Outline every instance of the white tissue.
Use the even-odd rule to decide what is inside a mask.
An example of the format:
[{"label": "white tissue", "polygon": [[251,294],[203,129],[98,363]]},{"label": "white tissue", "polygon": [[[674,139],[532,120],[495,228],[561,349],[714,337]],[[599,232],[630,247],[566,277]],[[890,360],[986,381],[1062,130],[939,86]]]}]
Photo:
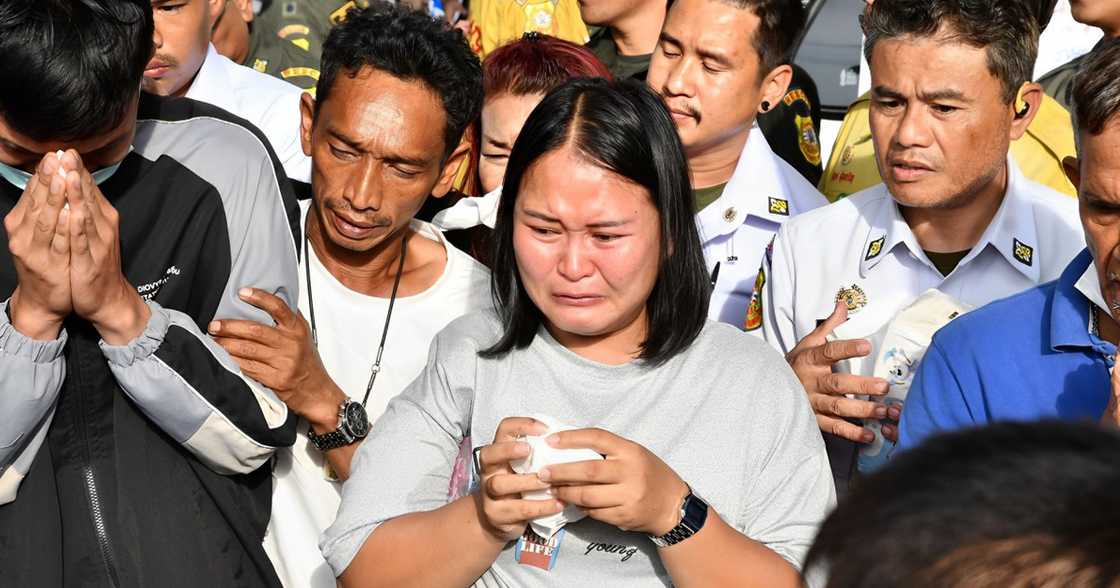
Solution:
[{"label": "white tissue", "polygon": [[484,196],[463,198],[453,206],[437,213],[432,220],[432,224],[443,231],[466,229],[482,225],[492,229],[495,227],[502,191],[501,186]]},{"label": "white tissue", "polygon": [[[545,466],[585,461],[605,459],[602,455],[590,449],[559,449],[552,447],[545,442],[545,438],[553,433],[574,429],[575,427],[564,425],[549,417],[541,415],[533,415],[532,418],[546,425],[548,429],[543,435],[526,437],[524,441],[530,446],[530,454],[527,458],[511,461],[511,467],[517,474],[535,474]],[[539,537],[549,539],[565,525],[579,521],[587,516],[584,510],[572,504],[567,504],[562,512],[556,514],[538,518],[531,521],[530,526]],[[522,498],[533,500],[547,500],[553,498],[548,490],[522,492]]]}]

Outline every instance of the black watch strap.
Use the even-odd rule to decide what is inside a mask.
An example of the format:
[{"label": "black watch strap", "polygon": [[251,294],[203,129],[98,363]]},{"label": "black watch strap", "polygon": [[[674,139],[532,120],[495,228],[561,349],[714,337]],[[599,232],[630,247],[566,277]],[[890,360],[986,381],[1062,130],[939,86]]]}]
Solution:
[{"label": "black watch strap", "polygon": [[342,447],[349,444],[353,440],[340,429],[321,435],[317,435],[309,427],[308,432],[308,438],[317,449],[322,452]]},{"label": "black watch strap", "polygon": [[[319,451],[323,452],[348,445],[365,435],[368,430],[368,425],[362,405],[352,400],[348,400],[339,407],[338,424],[335,430],[321,435],[315,433],[311,427],[308,428],[308,439]],[[358,411],[358,416],[362,423],[356,423],[351,420],[356,416],[352,414],[348,415],[350,407],[356,407]],[[356,433],[355,426],[359,427]]]},{"label": "black watch strap", "polygon": [[706,520],[708,512],[708,503],[694,493],[690,487],[687,495],[681,507],[681,520],[674,528],[664,535],[658,536],[649,535],[650,539],[660,548],[674,545],[691,537],[701,530]]}]

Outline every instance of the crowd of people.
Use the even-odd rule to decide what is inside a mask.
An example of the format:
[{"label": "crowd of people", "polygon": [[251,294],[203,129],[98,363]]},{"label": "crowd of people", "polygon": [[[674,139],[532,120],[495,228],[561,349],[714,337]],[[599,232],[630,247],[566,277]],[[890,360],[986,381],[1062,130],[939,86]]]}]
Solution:
[{"label": "crowd of people", "polygon": [[1102,0],[1072,0],[1073,17],[1105,33],[1093,50],[1035,81],[1039,42],[1057,0],[868,0],[859,17],[872,89],[853,103],[831,157],[822,158],[817,87],[792,60],[808,20],[802,0],[474,0],[470,2],[343,0],[6,0],[0,4],[0,299],[0,584],[16,586],[351,587],[406,586],[1120,586],[1120,458],[1120,257],[1120,5]]}]

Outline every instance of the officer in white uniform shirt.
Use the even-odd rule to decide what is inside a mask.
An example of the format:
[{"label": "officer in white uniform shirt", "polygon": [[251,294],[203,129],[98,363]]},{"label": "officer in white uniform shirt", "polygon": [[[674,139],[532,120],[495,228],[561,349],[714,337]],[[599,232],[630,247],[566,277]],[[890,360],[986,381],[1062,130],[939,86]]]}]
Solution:
[{"label": "officer in white uniform shirt", "polygon": [[303,153],[299,141],[299,100],[302,90],[292,84],[236,63],[217,53],[213,45],[209,45],[205,61],[184,97],[189,98],[217,106],[247,120],[259,128],[269,141],[282,164],[289,179],[310,183],[310,158]]},{"label": "officer in white uniform shirt", "polygon": [[[1030,82],[1038,32],[1029,13],[1022,6],[941,0],[898,0],[875,3],[865,18],[868,57],[872,74],[871,130],[877,161],[885,182],[784,224],[767,256],[753,303],[762,307],[764,337],[786,355],[806,389],[827,442],[840,494],[854,473],[857,444],[873,442],[875,434],[857,419],[884,423],[881,434],[889,441],[897,440],[897,421],[902,409],[873,401],[889,390],[888,380],[872,376],[876,333],[927,290],[935,288],[964,307],[976,307],[1055,278],[1084,245],[1074,201],[1025,178],[1007,154],[1010,141],[1022,136],[1041,100],[1040,86]],[[928,34],[942,26],[970,42]],[[955,15],[950,22],[934,22],[935,14]],[[914,21],[912,14],[925,14],[927,22]]]},{"label": "officer in white uniform shirt", "polygon": [[677,125],[688,158],[693,186],[698,200],[697,222],[714,285],[709,317],[742,328],[762,257],[776,230],[792,216],[827,204],[823,196],[788,164],[776,156],[755,123],[756,114],[770,110],[784,96],[793,71],[786,60],[805,19],[800,2],[793,1],[765,8],[775,14],[758,15],[760,8],[715,0],[676,0],[668,12],[657,48],[652,55],[647,83],[663,97]]},{"label": "officer in white uniform shirt", "polygon": [[152,0],[155,28],[153,39],[155,53],[144,71],[143,90],[165,96],[182,96],[216,106],[246,120],[259,129],[271,145],[289,178],[303,182],[310,182],[310,158],[303,153],[299,138],[299,101],[302,90],[293,85],[236,63],[218,53],[209,40],[211,31],[227,0]]},{"label": "officer in white uniform shirt", "polygon": [[761,318],[747,312],[764,254],[774,235],[784,222],[796,215],[825,205],[827,201],[799,172],[773,152],[756,124],[751,130],[747,143],[733,174],[719,198],[698,212],[696,219],[709,269],[713,277],[713,291],[709,308],[710,318],[754,332],[761,324]]}]

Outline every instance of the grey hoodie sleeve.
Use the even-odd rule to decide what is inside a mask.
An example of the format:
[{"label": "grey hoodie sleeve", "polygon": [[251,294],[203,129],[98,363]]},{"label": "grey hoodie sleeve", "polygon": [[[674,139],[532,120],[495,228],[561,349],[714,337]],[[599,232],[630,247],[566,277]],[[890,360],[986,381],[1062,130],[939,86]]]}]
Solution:
[{"label": "grey hoodie sleeve", "polygon": [[36,341],[18,332],[11,323],[8,314],[8,300],[0,304],[0,505],[14,501],[20,484],[44,441],[65,375],[65,360],[62,355],[68,336],[64,330],[54,341]]},{"label": "grey hoodie sleeve", "polygon": [[[289,446],[295,441],[296,418],[272,391],[243,375],[237,363],[188,315],[150,301],[151,318],[143,333],[125,346],[100,344],[112,372],[123,390],[153,422],[210,468],[221,474],[247,473],[265,464],[277,448]],[[298,301],[298,265],[293,226],[298,227],[298,204],[270,149],[257,134],[239,124],[215,118],[198,118],[190,126],[147,120],[137,130],[136,151],[144,157],[172,156],[212,186],[220,198],[229,242],[229,272],[213,319],[241,319],[273,324],[267,313],[240,300],[237,290],[250,286],[274,294],[294,309]]]}]

